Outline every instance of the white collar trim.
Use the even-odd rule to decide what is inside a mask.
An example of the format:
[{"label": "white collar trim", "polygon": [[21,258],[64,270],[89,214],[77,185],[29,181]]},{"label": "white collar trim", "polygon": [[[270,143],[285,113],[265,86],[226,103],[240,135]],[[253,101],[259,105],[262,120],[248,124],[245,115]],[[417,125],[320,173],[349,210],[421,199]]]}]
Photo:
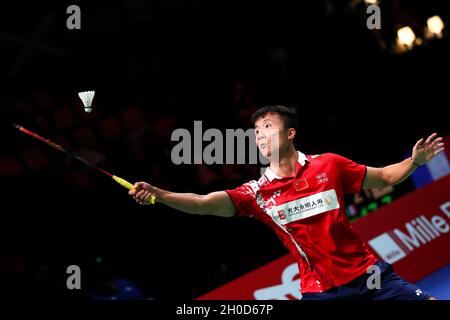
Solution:
[{"label": "white collar trim", "polygon": [[[270,168],[271,167],[267,167],[265,172],[264,175],[269,179],[267,180],[271,181],[274,179],[282,179],[282,177],[280,177],[273,172]],[[309,162],[305,154],[299,151],[297,151],[298,155],[298,163],[302,166],[304,166],[307,160]]]}]

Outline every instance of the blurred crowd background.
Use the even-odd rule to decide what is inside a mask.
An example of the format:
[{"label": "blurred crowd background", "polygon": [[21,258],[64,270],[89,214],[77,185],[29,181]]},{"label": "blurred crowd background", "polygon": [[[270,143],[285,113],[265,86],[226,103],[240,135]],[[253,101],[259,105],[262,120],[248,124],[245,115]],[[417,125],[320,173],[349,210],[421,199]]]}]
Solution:
[{"label": "blurred crowd background", "polygon": [[[0,291],[10,297],[63,297],[86,299],[146,299],[195,298],[285,254],[286,250],[266,226],[251,220],[186,215],[161,205],[140,207],[127,195],[127,191],[105,177],[43,144],[15,131],[11,123],[17,123],[53,140],[109,171],[133,182],[143,180],[173,191],[203,193],[231,188],[258,177],[259,165],[173,165],[170,156],[172,148],[171,133],[179,127],[192,131],[195,119],[203,121],[203,129],[250,128],[250,115],[259,107],[269,104],[281,104],[298,108],[300,119],[297,143],[300,150],[308,154],[334,152],[370,166],[389,165],[406,157],[418,139],[434,132],[448,136],[449,39],[445,28],[441,38],[426,38],[427,19],[438,14],[445,24],[450,23],[450,12],[443,1],[380,1],[382,29],[370,31],[366,26],[367,2],[344,0],[285,1],[270,2],[205,0],[191,1],[175,0],[135,1],[77,2],[81,10],[81,30],[68,30],[66,25],[68,1],[57,4],[2,5],[0,16],[0,74],[3,80],[0,92],[0,164],[1,190]],[[82,290],[66,290],[66,267],[79,264],[82,272]],[[410,49],[399,50],[397,29],[409,25],[418,39]],[[85,113],[77,91],[96,90],[92,113]],[[415,185],[409,180],[389,192],[392,200],[414,189]],[[359,208],[352,219],[364,215]]]}]

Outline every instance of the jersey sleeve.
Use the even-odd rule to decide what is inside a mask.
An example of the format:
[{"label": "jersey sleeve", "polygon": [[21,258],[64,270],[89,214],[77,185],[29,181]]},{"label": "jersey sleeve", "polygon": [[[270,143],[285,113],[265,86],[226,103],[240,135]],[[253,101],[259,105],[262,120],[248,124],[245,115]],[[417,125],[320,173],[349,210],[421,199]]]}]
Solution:
[{"label": "jersey sleeve", "polygon": [[335,162],[340,174],[342,181],[343,189],[344,193],[357,193],[361,191],[364,179],[368,168],[364,165],[359,164],[351,160],[339,155],[335,154],[331,154],[331,155]]},{"label": "jersey sleeve", "polygon": [[259,207],[257,206],[256,199],[257,186],[256,181],[251,181],[240,186],[234,189],[225,190],[226,194],[227,193],[236,209],[236,217],[251,217],[256,214]]}]

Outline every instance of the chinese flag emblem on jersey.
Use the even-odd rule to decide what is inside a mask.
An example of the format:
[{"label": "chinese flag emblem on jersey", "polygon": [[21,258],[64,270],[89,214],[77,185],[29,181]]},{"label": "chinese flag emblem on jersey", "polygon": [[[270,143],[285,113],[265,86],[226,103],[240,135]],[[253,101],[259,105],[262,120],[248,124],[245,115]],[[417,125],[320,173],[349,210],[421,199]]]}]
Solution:
[{"label": "chinese flag emblem on jersey", "polygon": [[308,188],[308,183],[306,179],[304,178],[300,179],[299,179],[294,182],[294,187],[296,191],[300,191],[305,189]]}]

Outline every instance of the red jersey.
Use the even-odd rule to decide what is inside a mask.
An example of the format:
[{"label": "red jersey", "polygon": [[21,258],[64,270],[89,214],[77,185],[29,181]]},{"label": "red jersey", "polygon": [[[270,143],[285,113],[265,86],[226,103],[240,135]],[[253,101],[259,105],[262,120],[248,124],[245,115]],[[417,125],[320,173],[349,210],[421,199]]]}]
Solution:
[{"label": "red jersey", "polygon": [[367,246],[355,232],[347,217],[344,204],[344,193],[356,193],[361,190],[367,168],[339,155],[329,153],[321,155],[307,156],[298,151],[298,161],[294,177],[278,177],[269,167],[258,181],[251,181],[233,190],[226,190],[236,209],[237,215],[253,217],[269,225],[274,230],[285,245],[296,258],[299,266],[302,293],[313,292],[321,292],[347,283],[366,272],[378,260],[370,252]]}]

